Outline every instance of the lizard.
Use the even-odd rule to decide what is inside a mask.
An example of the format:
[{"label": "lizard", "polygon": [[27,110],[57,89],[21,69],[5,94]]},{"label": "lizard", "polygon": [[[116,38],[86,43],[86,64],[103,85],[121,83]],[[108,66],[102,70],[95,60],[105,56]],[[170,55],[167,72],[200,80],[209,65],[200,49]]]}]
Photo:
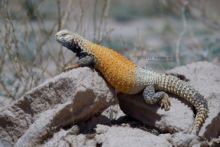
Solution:
[{"label": "lizard", "polygon": [[92,67],[99,71],[104,77],[110,85],[120,92],[127,94],[135,94],[139,93],[143,91],[143,95],[144,101],[148,104],[158,104],[167,112],[170,108],[171,104],[167,93],[174,94],[184,99],[196,108],[196,115],[194,123],[192,128],[192,132],[198,135],[201,127],[208,115],[208,107],[207,100],[194,88],[186,82],[174,76],[161,73],[157,73],[153,71],[149,71],[142,68],[137,65],[120,54],[113,50],[97,44],[91,42],[85,39],[76,33],[72,33],[67,30],[62,30],[57,32],[55,36],[56,40],[63,46],[75,53],[79,59],[76,64],[69,66],[65,67],[63,71],[67,71],[75,68],[89,66],[87,67]]}]

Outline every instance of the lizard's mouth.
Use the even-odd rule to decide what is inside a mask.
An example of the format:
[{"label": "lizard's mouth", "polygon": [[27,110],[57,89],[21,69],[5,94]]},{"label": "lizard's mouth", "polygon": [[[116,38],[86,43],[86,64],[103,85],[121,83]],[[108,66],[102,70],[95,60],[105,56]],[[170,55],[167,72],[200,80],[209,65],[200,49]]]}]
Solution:
[{"label": "lizard's mouth", "polygon": [[62,36],[56,35],[56,40],[63,46],[75,53],[79,53],[83,51],[82,50],[80,46],[79,47],[78,43],[72,41],[72,39],[71,39],[66,36]]}]

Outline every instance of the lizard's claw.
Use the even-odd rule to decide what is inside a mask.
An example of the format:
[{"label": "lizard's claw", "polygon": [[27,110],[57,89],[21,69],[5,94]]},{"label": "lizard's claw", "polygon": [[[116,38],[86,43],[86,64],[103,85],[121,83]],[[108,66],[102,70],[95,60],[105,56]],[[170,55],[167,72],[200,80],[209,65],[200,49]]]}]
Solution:
[{"label": "lizard's claw", "polygon": [[72,70],[67,67],[64,67],[63,70],[63,72],[68,72],[66,71]]},{"label": "lizard's claw", "polygon": [[79,67],[78,64],[75,64],[70,66],[64,67],[63,71],[66,72],[75,68]]},{"label": "lizard's claw", "polygon": [[159,104],[161,108],[162,108],[166,111],[170,110],[170,105],[171,105],[167,94],[165,95],[164,96],[160,101]]}]

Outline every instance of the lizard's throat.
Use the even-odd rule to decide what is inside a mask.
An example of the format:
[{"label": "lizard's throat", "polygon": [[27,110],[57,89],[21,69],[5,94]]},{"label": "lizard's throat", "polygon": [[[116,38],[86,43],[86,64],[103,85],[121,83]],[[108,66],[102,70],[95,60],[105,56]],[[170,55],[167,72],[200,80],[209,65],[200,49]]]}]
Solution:
[{"label": "lizard's throat", "polygon": [[83,51],[81,47],[77,44],[70,44],[69,48],[68,46],[67,48],[73,52],[77,54],[79,54]]},{"label": "lizard's throat", "polygon": [[74,43],[70,41],[62,40],[60,41],[59,41],[62,45],[73,52],[77,54],[81,53],[83,51],[82,48],[77,44],[79,43]]}]

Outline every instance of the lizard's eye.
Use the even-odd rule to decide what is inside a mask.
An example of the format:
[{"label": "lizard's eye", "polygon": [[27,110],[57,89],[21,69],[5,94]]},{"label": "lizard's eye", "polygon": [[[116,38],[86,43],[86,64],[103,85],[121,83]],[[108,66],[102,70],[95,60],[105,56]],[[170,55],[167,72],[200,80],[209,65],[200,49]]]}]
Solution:
[{"label": "lizard's eye", "polygon": [[61,34],[56,34],[56,37],[57,39],[61,37],[65,37],[65,36],[69,34],[67,33],[63,33]]},{"label": "lizard's eye", "polygon": [[62,37],[68,34],[69,33],[64,33],[60,35],[62,36]]}]

